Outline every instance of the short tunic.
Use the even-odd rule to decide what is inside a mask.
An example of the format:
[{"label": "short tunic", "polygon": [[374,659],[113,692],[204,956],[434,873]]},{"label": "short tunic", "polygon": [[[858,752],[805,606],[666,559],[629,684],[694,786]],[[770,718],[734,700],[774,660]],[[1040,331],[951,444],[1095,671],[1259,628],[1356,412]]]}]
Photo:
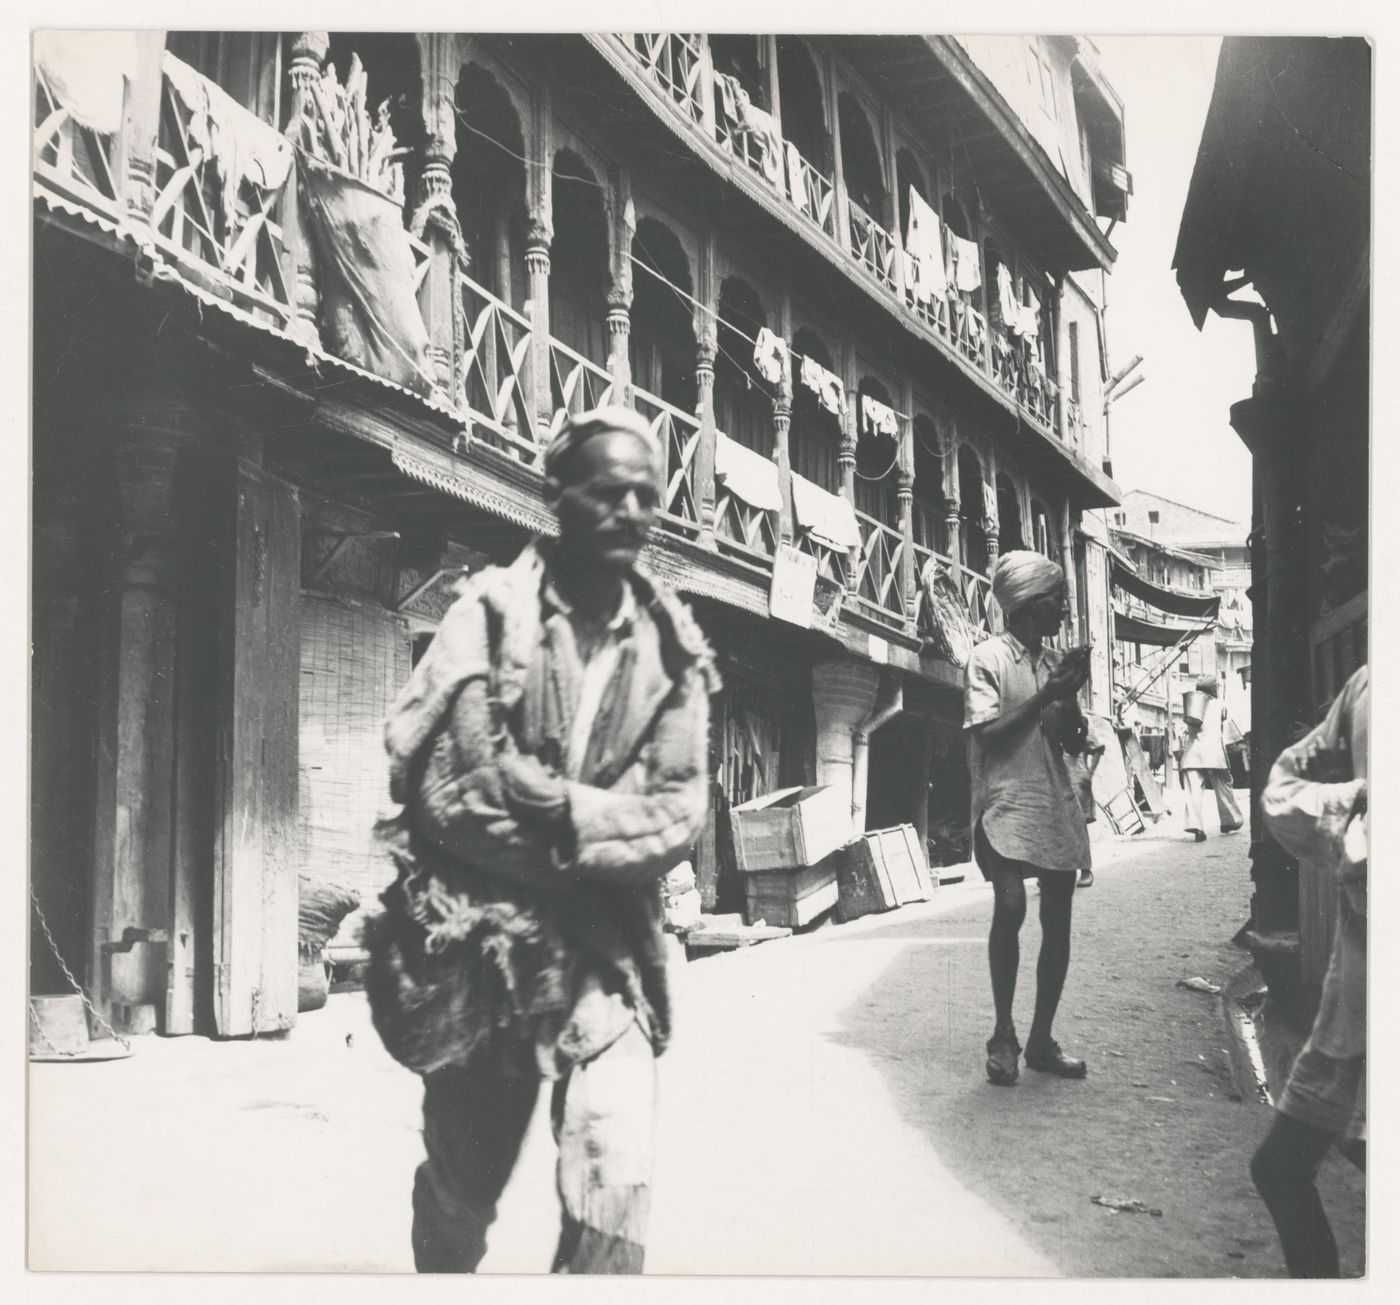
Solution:
[{"label": "short tunic", "polygon": [[1074,871],[1090,867],[1091,855],[1086,823],[1061,748],[1047,737],[1043,724],[1034,718],[1020,731],[995,741],[986,740],[974,727],[998,719],[1032,697],[1060,660],[1061,653],[1046,647],[1034,655],[1009,632],[975,645],[966,667],[964,728],[969,731],[973,829],[980,821],[989,844],[1001,857],[1025,863],[1040,870]]},{"label": "short tunic", "polygon": [[1223,708],[1221,703],[1213,698],[1208,698],[1202,724],[1197,730],[1189,731],[1181,762],[1182,769],[1213,771],[1228,771],[1228,763],[1223,742]]}]

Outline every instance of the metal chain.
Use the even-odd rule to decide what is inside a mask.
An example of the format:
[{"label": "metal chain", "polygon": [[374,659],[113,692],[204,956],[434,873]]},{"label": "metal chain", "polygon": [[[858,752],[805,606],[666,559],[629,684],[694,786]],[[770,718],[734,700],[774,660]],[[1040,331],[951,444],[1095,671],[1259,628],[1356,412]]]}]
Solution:
[{"label": "metal chain", "polygon": [[[54,957],[70,985],[100,1028],[129,1051],[131,1047],[130,1041],[116,1032],[98,1011],[63,959],[51,932],[31,884],[30,889],[31,904]],[[31,1017],[38,1026],[38,1017],[31,1000],[29,1005]],[[48,1041],[41,1029],[41,1037]]]}]

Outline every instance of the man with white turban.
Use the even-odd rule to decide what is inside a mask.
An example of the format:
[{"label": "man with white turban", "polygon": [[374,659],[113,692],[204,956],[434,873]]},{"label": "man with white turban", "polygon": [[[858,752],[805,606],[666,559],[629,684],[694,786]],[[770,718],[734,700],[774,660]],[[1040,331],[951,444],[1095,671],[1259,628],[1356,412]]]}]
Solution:
[{"label": "man with white turban", "polygon": [[1213,674],[1200,676],[1195,687],[1208,698],[1201,723],[1187,722],[1187,736],[1181,762],[1186,801],[1186,832],[1191,833],[1197,842],[1204,841],[1203,792],[1208,788],[1214,791],[1222,834],[1235,832],[1243,826],[1243,817],[1233,792],[1232,780],[1223,740],[1224,709],[1218,698],[1218,678]]},{"label": "man with white turban", "polygon": [[1065,1055],[1050,1034],[1069,963],[1071,909],[1078,870],[1089,867],[1091,858],[1085,819],[1065,762],[1064,749],[1083,746],[1059,723],[1065,716],[1082,724],[1074,698],[1090,673],[1087,649],[1063,654],[1044,645],[1044,638],[1058,633],[1067,614],[1067,591],[1062,568],[1035,552],[1019,550],[1003,555],[992,578],[993,595],[1004,613],[1007,632],[976,645],[966,666],[964,728],[969,732],[974,850],[979,869],[994,888],[994,909],[989,941],[989,960],[996,1023],[987,1047],[986,1071],[992,1084],[1011,1085],[1018,1079],[1021,1049],[1011,1015],[1019,965],[1019,932],[1026,913],[1025,878],[1039,878],[1042,940],[1038,961],[1036,1007],[1024,1054],[1028,1067],[1063,1077],[1084,1078],[1086,1062]]}]

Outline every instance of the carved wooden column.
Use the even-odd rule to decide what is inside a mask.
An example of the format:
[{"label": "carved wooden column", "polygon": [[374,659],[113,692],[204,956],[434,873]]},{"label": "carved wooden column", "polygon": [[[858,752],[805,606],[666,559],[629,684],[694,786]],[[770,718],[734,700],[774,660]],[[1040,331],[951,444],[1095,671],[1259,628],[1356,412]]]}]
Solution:
[{"label": "carved wooden column", "polygon": [[[289,330],[297,338],[307,345],[319,345],[319,296],[314,246],[307,236],[301,209],[301,197],[297,179],[294,175],[284,190],[282,209],[284,256],[284,279],[292,297],[293,315]],[[329,35],[325,32],[299,32],[291,37],[289,51],[290,106],[285,135],[294,142],[300,142],[303,120],[312,107],[312,86],[319,78],[329,47]]]},{"label": "carved wooden column", "polygon": [[698,332],[696,356],[697,412],[700,422],[700,431],[692,471],[692,482],[700,531],[700,542],[705,548],[713,549],[717,547],[715,536],[716,495],[715,482],[715,465],[717,438],[713,396],[717,347],[717,332],[714,320],[709,320]]},{"label": "carved wooden column", "polygon": [[553,155],[552,104],[548,84],[542,84],[535,93],[528,153],[531,161],[527,167],[527,194],[528,212],[525,255],[529,317],[532,324],[530,380],[541,444],[547,439],[554,413],[549,348],[550,317],[549,300],[550,247],[553,235],[552,208],[552,167]]},{"label": "carved wooden column", "polygon": [[146,225],[156,198],[156,157],[163,90],[162,66],[166,35],[163,30],[143,30],[130,34],[136,46],[134,78],[126,83],[122,128],[114,142],[114,181],[126,214],[141,226]]},{"label": "carved wooden column", "polygon": [[901,400],[905,413],[910,414],[904,421],[900,433],[896,489],[900,530],[902,542],[900,583],[904,604],[906,631],[912,634],[916,626],[915,613],[918,574],[915,562],[913,530],[914,433],[912,411],[914,406],[912,381],[906,376],[902,388]]},{"label": "carved wooden column", "polygon": [[[841,418],[841,438],[838,455],[842,497],[855,509],[854,487],[857,438],[858,398],[853,389],[848,387],[846,391],[846,406]],[[850,592],[855,593],[858,587],[860,559],[862,544],[858,542],[850,551],[847,582]],[[860,525],[857,518],[857,529],[859,534]]]},{"label": "carved wooden column", "polygon": [[[777,465],[781,504],[779,512],[778,531],[779,542],[791,544],[795,537],[795,526],[793,509],[790,440],[791,415],[793,398],[792,361],[790,352],[785,352],[778,392],[774,402],[774,447],[772,456]],[[783,339],[787,339],[790,332],[790,309],[785,297],[781,321]]]},{"label": "carved wooden column", "polygon": [[455,400],[461,387],[460,362],[465,350],[465,327],[461,279],[469,264],[469,255],[452,196],[452,170],[456,147],[456,81],[461,55],[457,37],[437,32],[418,36],[423,72],[422,117],[428,135],[422,152],[422,169],[409,229],[431,249],[430,265],[423,297],[424,318],[429,334],[435,384],[450,400]]},{"label": "carved wooden column", "polygon": [[[836,71],[834,58],[828,54],[825,65],[826,92],[831,136],[836,225],[836,240],[843,251],[849,251],[851,243],[850,236],[849,201],[845,185],[839,117],[839,99],[836,84]],[[817,161],[812,160],[813,165],[817,167]]]},{"label": "carved wooden column", "polygon": [[713,57],[708,35],[701,33],[696,35],[700,45],[699,58],[700,67],[699,86],[703,126],[707,140],[713,142],[716,138],[716,122],[714,96],[714,72]]},{"label": "carved wooden column", "polygon": [[630,407],[633,403],[632,380],[630,360],[630,312],[633,300],[633,275],[631,252],[636,223],[630,188],[630,176],[623,168],[615,173],[608,197],[611,255],[611,283],[607,297],[608,369],[612,378],[613,402]]},{"label": "carved wooden column", "polygon": [[956,573],[960,574],[963,566],[960,537],[961,519],[960,508],[956,499],[949,499],[944,502],[945,519],[946,551]]}]

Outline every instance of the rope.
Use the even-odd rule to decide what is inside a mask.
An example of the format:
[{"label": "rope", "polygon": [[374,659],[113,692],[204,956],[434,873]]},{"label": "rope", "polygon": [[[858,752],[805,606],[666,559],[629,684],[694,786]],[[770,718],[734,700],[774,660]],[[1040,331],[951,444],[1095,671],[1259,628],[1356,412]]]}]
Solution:
[{"label": "rope", "polygon": [[[68,982],[101,1029],[118,1042],[127,1050],[131,1049],[130,1041],[116,1032],[97,1010],[62,957],[31,885],[30,890],[31,905],[54,957]],[[73,1056],[80,1054],[75,1052],[63,1052],[55,1048],[44,1033],[31,997],[29,1004],[30,1017],[41,1038],[55,1054]]]}]

